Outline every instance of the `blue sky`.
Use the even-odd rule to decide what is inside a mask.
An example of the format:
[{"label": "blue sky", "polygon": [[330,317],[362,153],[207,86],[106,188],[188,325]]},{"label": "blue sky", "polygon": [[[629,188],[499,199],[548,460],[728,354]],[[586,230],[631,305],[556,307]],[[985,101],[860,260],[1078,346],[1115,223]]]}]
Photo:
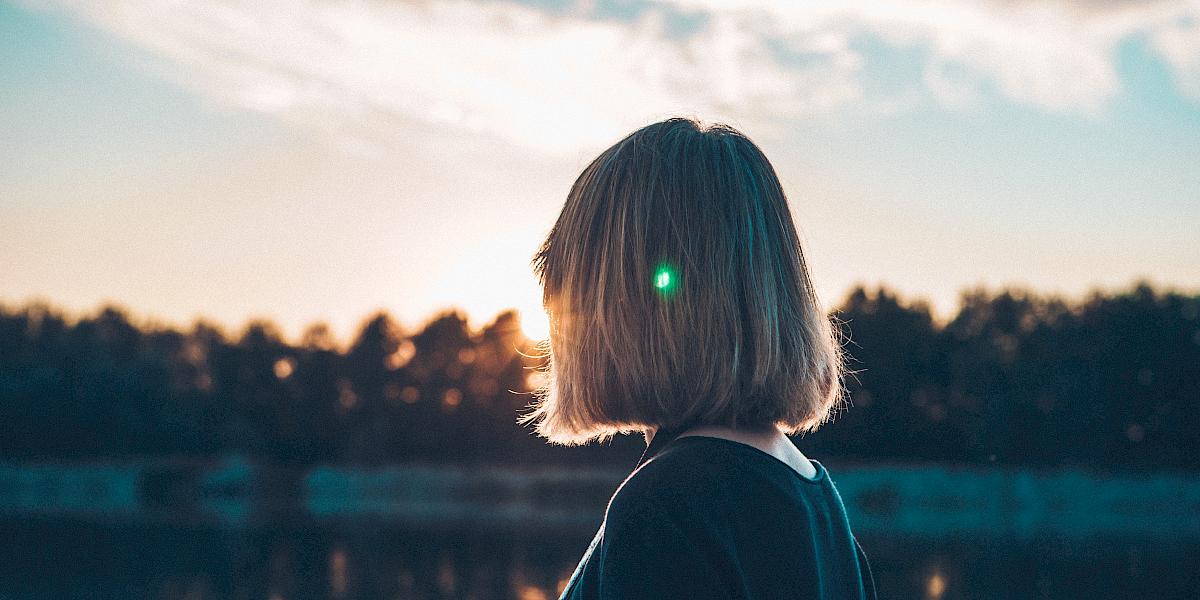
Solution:
[{"label": "blue sky", "polygon": [[853,283],[884,283],[948,315],[964,287],[1014,285],[1077,296],[1092,288],[1121,289],[1137,278],[1189,290],[1200,289],[1200,9],[1200,2],[770,2],[751,0],[668,0],[641,2],[212,2],[163,6],[150,0],[60,1],[0,5],[0,302],[41,298],[80,312],[114,300],[139,315],[184,324],[201,314],[236,328],[252,317],[272,317],[294,336],[308,323],[324,319],[345,337],[368,311],[386,307],[413,328],[441,308],[459,306],[479,325],[507,306],[523,310],[537,331],[538,294],[527,260],[548,231],[574,178],[591,157],[632,129],[676,113],[732,123],[762,145],[784,181],[822,299],[833,307]]}]

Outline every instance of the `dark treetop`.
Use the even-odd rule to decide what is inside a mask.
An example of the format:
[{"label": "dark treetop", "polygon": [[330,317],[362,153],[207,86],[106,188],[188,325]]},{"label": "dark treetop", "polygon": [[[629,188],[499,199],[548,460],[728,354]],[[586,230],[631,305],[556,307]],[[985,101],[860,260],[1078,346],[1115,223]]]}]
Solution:
[{"label": "dark treetop", "polygon": [[564,590],[562,599],[729,599],[872,599],[876,595],[867,559],[852,534],[844,506],[825,467],[815,460],[816,477],[809,480],[779,459],[750,445],[726,439],[703,436],[676,437],[677,432],[658,431],[636,468],[613,495],[600,528]]}]

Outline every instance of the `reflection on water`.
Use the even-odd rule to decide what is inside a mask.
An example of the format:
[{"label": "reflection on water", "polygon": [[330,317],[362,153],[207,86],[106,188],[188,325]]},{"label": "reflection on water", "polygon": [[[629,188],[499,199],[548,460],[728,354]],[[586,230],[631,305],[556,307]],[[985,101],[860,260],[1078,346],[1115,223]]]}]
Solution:
[{"label": "reflection on water", "polygon": [[942,598],[945,592],[945,579],[938,567],[934,567],[932,574],[929,575],[926,587],[926,597],[930,600],[938,600]]},{"label": "reflection on water", "polygon": [[347,560],[345,550],[337,546],[330,554],[330,560],[329,574],[331,595],[335,598],[344,598],[347,592]]},{"label": "reflection on water", "polygon": [[[466,531],[403,530],[391,527],[298,525],[281,528],[220,529],[153,525],[103,525],[41,521],[0,523],[0,598],[118,598],[295,600],[304,598],[471,599],[553,600],[565,585],[591,535],[488,534]],[[1200,540],[1037,538],[1029,541],[962,538],[933,539],[863,537],[883,598],[948,599],[975,598],[1200,598]]]},{"label": "reflection on water", "polygon": [[447,598],[544,600],[556,598],[588,540],[569,537],[489,534],[485,536],[461,531],[408,531],[382,527],[311,527],[228,529],[26,521],[0,523],[0,599],[87,597],[188,599],[231,598],[286,600],[305,598],[338,598],[440,599]]}]

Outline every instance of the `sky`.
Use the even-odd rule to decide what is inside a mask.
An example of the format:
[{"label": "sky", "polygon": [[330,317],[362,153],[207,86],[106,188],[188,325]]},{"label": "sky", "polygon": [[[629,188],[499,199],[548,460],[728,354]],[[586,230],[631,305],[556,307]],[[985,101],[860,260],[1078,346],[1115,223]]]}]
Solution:
[{"label": "sky", "polygon": [[0,2],[0,304],[39,299],[82,315],[114,302],[141,319],[185,327],[200,316],[238,332],[250,319],[270,318],[292,339],[320,320],[346,340],[372,311],[387,310],[412,332],[441,310],[460,308],[478,328],[509,307],[519,309],[532,336],[544,335],[544,316],[529,260],[557,217],[571,184],[591,158],[635,128],[678,114],[736,126],[762,147],[783,180],[821,302],[835,308],[853,285],[887,286],[909,299],[926,299],[942,318],[952,314],[964,289],[1010,286],[1077,298],[1092,290],[1124,290],[1138,279],[1185,291],[1200,290],[1200,1],[894,1],[626,0],[610,2],[220,0],[208,2],[137,0]]}]

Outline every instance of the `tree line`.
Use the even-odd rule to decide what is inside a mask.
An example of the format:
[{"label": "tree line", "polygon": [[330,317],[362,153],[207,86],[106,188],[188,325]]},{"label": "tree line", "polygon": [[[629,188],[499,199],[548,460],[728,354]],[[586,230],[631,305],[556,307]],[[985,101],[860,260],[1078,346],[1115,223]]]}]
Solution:
[{"label": "tree line", "polygon": [[[329,462],[368,464],[408,461],[471,463],[603,463],[629,467],[645,445],[639,436],[622,436],[608,444],[574,448],[550,447],[515,420],[532,399],[530,389],[544,360],[534,342],[523,337],[517,313],[505,311],[477,332],[457,310],[438,313],[416,331],[407,332],[385,311],[367,317],[344,349],[324,323],[312,324],[296,343],[288,343],[271,321],[252,320],[234,337],[213,323],[198,319],[186,332],[168,326],[135,324],[125,310],[112,304],[78,320],[41,301],[0,309],[0,459],[178,456],[208,457],[239,453],[295,465]],[[913,461],[1135,469],[1200,469],[1200,313],[1200,298],[1139,282],[1120,292],[1093,292],[1077,301],[1016,288],[964,290],[957,313],[942,324],[923,300],[907,301],[886,288],[855,287],[831,313],[840,327],[851,371],[846,380],[849,406],[822,428],[796,440],[806,452],[823,459]]]}]

